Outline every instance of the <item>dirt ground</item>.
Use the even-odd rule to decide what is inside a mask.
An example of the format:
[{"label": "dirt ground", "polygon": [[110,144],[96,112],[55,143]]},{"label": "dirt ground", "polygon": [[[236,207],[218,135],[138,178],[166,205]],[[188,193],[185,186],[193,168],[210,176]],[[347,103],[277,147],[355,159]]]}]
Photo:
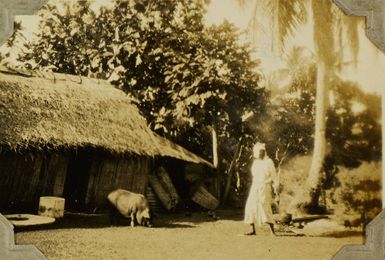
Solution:
[{"label": "dirt ground", "polygon": [[350,230],[340,230],[336,232],[331,232],[326,236],[304,236],[300,237],[286,236],[273,237],[269,233],[268,227],[263,227],[258,230],[257,236],[242,236],[249,228],[242,223],[242,212],[222,211],[217,213],[221,219],[216,222],[203,213],[195,213],[191,216],[176,214],[159,215],[155,222],[156,227],[152,228],[122,226],[116,227],[110,227],[106,215],[90,216],[68,215],[62,220],[50,226],[31,230],[16,230],[16,244],[34,244],[50,259],[142,259],[211,259],[313,259],[330,259],[345,244],[363,244],[362,232]]}]

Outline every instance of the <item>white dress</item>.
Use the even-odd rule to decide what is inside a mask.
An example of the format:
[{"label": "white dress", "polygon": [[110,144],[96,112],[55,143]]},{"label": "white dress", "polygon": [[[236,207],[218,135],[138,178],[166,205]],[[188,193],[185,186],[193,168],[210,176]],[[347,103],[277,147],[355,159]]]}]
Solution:
[{"label": "white dress", "polygon": [[271,206],[272,204],[272,184],[276,188],[278,184],[276,171],[274,164],[272,160],[266,156],[264,159],[254,159],[251,169],[252,178],[253,178],[245,208],[245,215],[244,222],[248,224],[253,224],[260,225],[264,223],[274,223]]}]

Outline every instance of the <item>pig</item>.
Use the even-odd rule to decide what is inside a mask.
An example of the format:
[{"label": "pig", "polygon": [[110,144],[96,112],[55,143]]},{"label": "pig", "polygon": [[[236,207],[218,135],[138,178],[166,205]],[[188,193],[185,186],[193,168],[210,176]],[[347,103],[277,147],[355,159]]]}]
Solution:
[{"label": "pig", "polygon": [[130,218],[130,223],[131,227],[135,227],[135,220],[140,225],[148,227],[152,227],[152,219],[149,204],[147,200],[143,195],[132,192],[122,189],[117,189],[108,194],[107,199],[109,203],[110,209],[110,218],[111,224],[117,223],[121,215],[126,218]]}]

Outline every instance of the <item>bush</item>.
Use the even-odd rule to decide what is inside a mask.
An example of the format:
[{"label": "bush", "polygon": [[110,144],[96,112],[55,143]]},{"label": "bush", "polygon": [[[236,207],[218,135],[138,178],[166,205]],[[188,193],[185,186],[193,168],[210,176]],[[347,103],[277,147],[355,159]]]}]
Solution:
[{"label": "bush", "polygon": [[382,205],[381,202],[381,163],[364,163],[359,167],[355,169],[350,169],[342,168],[337,175],[338,180],[340,184],[333,192],[334,202],[334,212],[338,220],[346,225],[356,226],[367,223],[375,217],[381,210]]},{"label": "bush", "polygon": [[280,212],[290,211],[289,207],[290,207],[291,202],[294,198],[295,194],[299,192],[302,186],[305,182],[309,173],[310,168],[312,159],[312,157],[308,155],[309,156],[298,156],[293,158],[283,165],[281,166],[280,181],[280,206],[279,208]]},{"label": "bush", "polygon": [[[344,224],[348,226],[357,226],[368,223],[371,220],[380,212],[382,207],[381,198],[381,163],[377,162],[363,162],[359,168],[351,169],[340,167],[336,176],[337,180],[332,184],[335,185],[325,192],[326,196],[326,205],[328,209],[333,211],[336,219],[340,224]],[[290,205],[296,193],[300,192],[300,189],[307,179],[312,160],[312,156],[299,156],[293,158],[281,166],[280,183],[280,195],[281,199],[279,207],[280,212],[290,212]]]}]

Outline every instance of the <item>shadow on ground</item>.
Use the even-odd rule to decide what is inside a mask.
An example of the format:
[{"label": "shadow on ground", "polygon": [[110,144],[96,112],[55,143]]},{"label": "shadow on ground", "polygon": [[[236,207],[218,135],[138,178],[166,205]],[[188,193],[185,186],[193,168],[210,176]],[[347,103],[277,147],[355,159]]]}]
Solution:
[{"label": "shadow on ground", "polygon": [[[90,228],[94,229],[101,228],[107,228],[112,227],[109,222],[107,214],[94,215],[76,214],[66,214],[63,219],[56,220],[54,224],[43,225],[24,227],[14,227],[15,232],[35,231],[40,230],[65,229],[78,228]],[[155,224],[153,228],[194,228],[196,225],[192,225],[183,223],[173,223],[173,221],[170,221],[163,217],[160,220],[156,219]],[[118,224],[118,227],[126,227],[131,228],[128,220],[127,222]]]},{"label": "shadow on ground", "polygon": [[42,225],[23,227],[14,227],[15,232],[30,231],[40,230],[59,229],[82,228],[104,228],[110,226],[108,216],[105,214],[93,214],[71,213],[66,213],[62,219],[58,219],[52,224]]},{"label": "shadow on ground", "polygon": [[[190,229],[198,227],[202,224],[219,221],[223,225],[227,225],[224,221],[231,221],[243,223],[243,209],[238,210],[222,209],[216,211],[215,215],[218,219],[214,218],[206,212],[196,212],[188,213],[184,212],[174,213],[156,213],[153,221],[154,227],[152,228],[171,229]],[[65,229],[76,229],[80,228],[91,229],[107,228],[111,227],[108,216],[107,214],[98,214],[72,213],[66,212],[66,213],[63,219],[58,219],[55,223],[47,225],[23,227],[14,227],[15,232],[24,232],[40,230]],[[327,232],[311,232],[307,234],[301,230],[299,228],[298,233],[305,233],[303,235],[307,236],[343,238],[348,237],[363,236],[362,230],[343,230]],[[121,222],[119,226],[130,228],[128,219],[126,222]]]},{"label": "shadow on ground", "polygon": [[336,238],[353,237],[360,236],[365,237],[365,233],[363,231],[357,230],[348,230],[344,231],[341,231],[331,232],[321,236],[324,237],[331,237]]},{"label": "shadow on ground", "polygon": [[[63,219],[58,219],[52,224],[35,226],[21,227],[14,227],[15,232],[33,231],[38,230],[60,229],[83,228],[104,228],[111,227],[108,214],[98,214],[74,213],[66,212]],[[190,214],[182,213],[157,213],[153,220],[154,224],[154,228],[195,228],[200,223],[217,221],[205,212],[195,212]],[[220,217],[220,219],[238,219],[236,216],[231,216],[231,214],[227,213],[224,218]],[[129,220],[120,222],[119,226],[125,226],[129,227]]]}]

